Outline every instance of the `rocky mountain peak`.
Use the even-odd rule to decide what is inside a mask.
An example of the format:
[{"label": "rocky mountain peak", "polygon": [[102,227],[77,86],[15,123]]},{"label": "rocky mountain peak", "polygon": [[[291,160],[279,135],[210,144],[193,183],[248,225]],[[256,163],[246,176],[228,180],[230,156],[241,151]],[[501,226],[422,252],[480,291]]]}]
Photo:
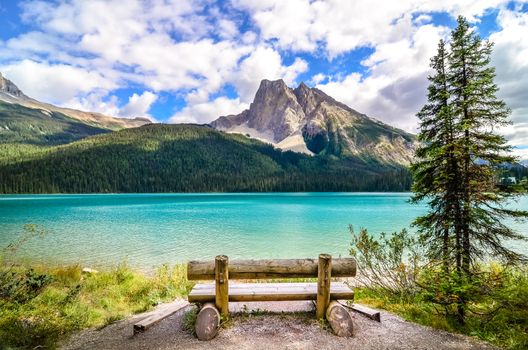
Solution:
[{"label": "rocky mountain peak", "polygon": [[0,73],[0,92],[6,93],[12,96],[19,98],[27,98],[27,96],[12,82],[4,77],[3,76],[1,72]]},{"label": "rocky mountain peak", "polygon": [[367,159],[377,159],[381,162],[407,164],[411,161],[414,153],[414,137],[406,132],[392,127],[358,112],[316,88],[311,88],[304,83],[293,89],[288,87],[283,80],[263,80],[249,109],[237,115],[223,116],[211,123],[214,128],[233,133],[241,133],[270,143],[284,150],[291,150],[311,154],[325,154],[341,157],[357,157]]},{"label": "rocky mountain peak", "polygon": [[311,114],[314,110],[323,100],[321,97],[314,93],[314,89],[309,88],[304,82],[300,82],[302,83],[294,90],[294,92],[299,103],[302,106],[305,113],[307,115]]},{"label": "rocky mountain peak", "polygon": [[294,90],[307,91],[311,90],[311,88],[307,86],[304,82],[304,81],[299,84],[299,86]]},{"label": "rocky mountain peak", "polygon": [[270,81],[263,79],[247,114],[247,127],[266,133],[273,142],[279,142],[289,135],[297,129],[301,120],[304,118],[304,113],[302,108],[299,104],[295,95],[292,90],[287,86],[283,80]]}]

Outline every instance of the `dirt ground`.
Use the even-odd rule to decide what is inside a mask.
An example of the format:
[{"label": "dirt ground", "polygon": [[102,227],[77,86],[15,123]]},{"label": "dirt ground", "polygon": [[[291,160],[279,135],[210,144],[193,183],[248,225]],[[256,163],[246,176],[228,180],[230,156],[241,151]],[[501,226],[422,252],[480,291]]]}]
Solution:
[{"label": "dirt ground", "polygon": [[432,349],[436,350],[449,349],[497,349],[492,346],[470,337],[453,334],[408,322],[388,312],[381,312],[381,323],[369,319],[355,312],[351,312],[355,322],[355,336],[351,338],[341,338],[332,334],[330,330],[323,327],[315,320],[312,302],[267,302],[265,303],[231,303],[232,317],[228,324],[220,329],[218,336],[213,340],[206,342],[199,341],[183,327],[183,315],[194,306],[189,306],[157,324],[143,333],[133,335],[133,324],[146,316],[139,315],[117,322],[99,330],[87,330],[74,335],[60,347],[65,350],[82,349],[107,350],[120,349],[234,349],[238,350],[249,349],[376,349]]}]

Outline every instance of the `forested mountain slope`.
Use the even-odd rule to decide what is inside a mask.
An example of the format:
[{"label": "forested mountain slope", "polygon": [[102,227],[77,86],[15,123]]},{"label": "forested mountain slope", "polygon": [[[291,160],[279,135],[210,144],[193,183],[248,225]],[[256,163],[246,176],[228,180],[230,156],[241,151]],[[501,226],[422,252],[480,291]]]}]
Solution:
[{"label": "forested mountain slope", "polygon": [[7,79],[0,73],[0,143],[23,143],[41,145],[54,145],[68,143],[88,136],[131,127],[136,127],[152,122],[147,118],[136,118],[132,119],[111,117],[98,113],[88,112],[59,107],[38,101],[26,95],[11,81]]},{"label": "forested mountain slope", "polygon": [[150,124],[140,127],[90,137],[65,145],[50,147],[33,147],[29,145],[0,144],[0,192],[7,193],[154,192],[226,192],[249,191],[402,191],[410,189],[410,178],[407,170],[402,167],[373,162],[369,163],[353,158],[342,159],[332,156],[309,156],[294,152],[282,152],[271,145],[240,135],[223,133],[206,126]]},{"label": "forested mountain slope", "polygon": [[36,145],[53,145],[64,144],[93,135],[110,132],[112,130],[88,124],[69,117],[59,112],[52,112],[39,109],[30,108],[17,104],[6,103],[0,100],[0,142],[5,143],[24,143]]}]

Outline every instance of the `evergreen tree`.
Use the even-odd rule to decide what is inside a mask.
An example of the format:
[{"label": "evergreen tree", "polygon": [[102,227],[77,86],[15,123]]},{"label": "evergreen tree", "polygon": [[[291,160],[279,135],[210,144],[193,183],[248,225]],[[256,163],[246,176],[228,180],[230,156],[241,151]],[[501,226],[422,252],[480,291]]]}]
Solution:
[{"label": "evergreen tree", "polygon": [[522,218],[528,216],[528,212],[511,210],[505,207],[507,200],[518,194],[510,188],[500,187],[495,175],[502,164],[515,162],[515,158],[509,154],[511,147],[507,145],[505,138],[497,133],[495,129],[509,124],[508,119],[510,112],[504,101],[497,98],[498,86],[494,83],[495,71],[490,65],[492,48],[492,43],[482,40],[470,27],[466,19],[459,16],[457,28],[452,32],[451,54],[449,61],[449,83],[453,109],[457,117],[457,130],[461,135],[457,141],[458,155],[462,173],[462,221],[462,267],[465,273],[469,275],[472,262],[488,253],[496,257],[512,261],[521,260],[522,256],[505,247],[504,242],[510,239],[524,239],[502,223],[506,217]]},{"label": "evergreen tree", "polygon": [[515,163],[515,158],[509,155],[510,148],[503,137],[496,132],[496,128],[507,125],[510,111],[504,102],[496,97],[498,89],[494,82],[494,68],[490,66],[492,44],[481,39],[470,27],[466,19],[459,16],[457,28],[452,32],[450,53],[446,52],[445,42],[440,42],[437,56],[433,57],[431,65],[435,72],[429,79],[428,102],[417,115],[421,120],[419,140],[423,143],[418,152],[419,161],[412,166],[415,181],[413,186],[414,202],[427,199],[431,210],[427,215],[418,218],[415,222],[432,258],[443,262],[446,284],[454,296],[458,318],[463,323],[469,295],[466,291],[473,282],[472,267],[473,263],[487,256],[503,259],[509,262],[517,262],[526,258],[504,246],[507,240],[526,238],[512,230],[502,222],[509,217],[520,219],[528,217],[528,212],[507,209],[508,201],[518,194],[512,186],[501,186],[497,175],[500,171],[501,165]]},{"label": "evergreen tree", "polygon": [[69,193],[118,192],[198,192],[299,191],[409,191],[412,179],[408,170],[402,167],[367,163],[360,159],[349,158],[341,160],[331,156],[309,156],[289,151],[283,152],[270,145],[241,136],[225,134],[203,126],[183,125],[147,125],[142,127],[129,129],[88,138],[67,145],[55,146],[46,148],[21,144],[0,144],[0,190],[4,193],[47,193],[52,192]]},{"label": "evergreen tree", "polygon": [[417,115],[421,121],[419,139],[421,146],[417,150],[417,156],[420,160],[412,165],[411,169],[414,174],[415,180],[413,187],[414,195],[412,199],[415,203],[427,199],[431,209],[429,213],[416,219],[415,224],[418,228],[423,240],[429,247],[430,258],[443,261],[444,271],[449,272],[451,254],[455,251],[456,261],[460,261],[460,250],[457,243],[453,248],[451,236],[458,237],[461,230],[459,226],[460,209],[459,193],[459,169],[455,151],[457,135],[455,131],[455,123],[454,116],[450,102],[450,96],[448,87],[447,66],[448,54],[445,43],[442,39],[438,46],[438,54],[431,59],[431,67],[434,71],[433,75],[429,77],[430,83],[428,90],[428,102]]}]

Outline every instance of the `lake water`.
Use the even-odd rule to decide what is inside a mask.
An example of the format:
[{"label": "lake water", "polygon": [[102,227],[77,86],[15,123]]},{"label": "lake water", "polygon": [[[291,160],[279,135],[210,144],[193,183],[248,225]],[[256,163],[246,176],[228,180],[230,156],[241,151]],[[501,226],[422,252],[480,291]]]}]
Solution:
[{"label": "lake water", "polygon": [[[225,254],[232,258],[280,258],[315,257],[323,251],[336,256],[347,256],[350,242],[349,223],[357,230],[363,227],[376,234],[408,228],[414,218],[426,211],[425,205],[412,205],[408,203],[409,193],[299,193],[249,194],[112,194],[88,195],[0,195],[0,245],[4,246],[15,240],[22,233],[24,224],[33,223],[48,231],[44,238],[33,239],[25,245],[20,254],[38,260],[60,263],[77,263],[93,266],[119,263],[125,260],[132,266],[148,269],[156,265],[196,259],[212,258],[219,254]],[[525,196],[511,206],[528,210],[528,197]],[[512,223],[515,228],[528,236],[528,224]],[[521,251],[528,252],[528,244],[515,245]]]}]

